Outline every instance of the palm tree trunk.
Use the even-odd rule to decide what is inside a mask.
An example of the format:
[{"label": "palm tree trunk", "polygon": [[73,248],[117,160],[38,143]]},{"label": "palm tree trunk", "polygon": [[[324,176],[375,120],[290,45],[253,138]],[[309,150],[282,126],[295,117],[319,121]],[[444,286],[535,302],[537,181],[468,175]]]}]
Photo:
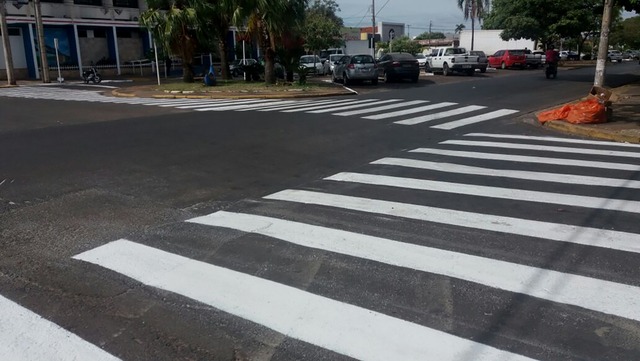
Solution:
[{"label": "palm tree trunk", "polygon": [[229,69],[229,64],[227,56],[228,48],[227,44],[226,39],[223,38],[218,40],[219,54],[220,52],[221,62],[221,66],[222,76],[221,74],[222,79],[226,80],[230,80],[231,79],[231,75]]},{"label": "palm tree trunk", "polygon": [[475,23],[473,15],[471,18],[471,31],[472,29],[471,36],[471,51],[475,50],[474,49],[474,39]]},{"label": "palm tree trunk", "polygon": [[0,3],[0,32],[2,33],[2,37],[6,70],[8,85],[16,85],[16,81],[14,75],[14,68],[11,49],[9,36],[8,29],[6,21],[6,14],[5,1],[3,0]]}]

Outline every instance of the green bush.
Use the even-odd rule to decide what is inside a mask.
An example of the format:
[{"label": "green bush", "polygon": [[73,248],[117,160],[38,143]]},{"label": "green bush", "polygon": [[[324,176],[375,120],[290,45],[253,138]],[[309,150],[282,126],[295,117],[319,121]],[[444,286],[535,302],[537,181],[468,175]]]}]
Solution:
[{"label": "green bush", "polygon": [[296,70],[298,74],[298,84],[301,85],[306,85],[308,76],[312,69],[304,66],[299,66]]}]

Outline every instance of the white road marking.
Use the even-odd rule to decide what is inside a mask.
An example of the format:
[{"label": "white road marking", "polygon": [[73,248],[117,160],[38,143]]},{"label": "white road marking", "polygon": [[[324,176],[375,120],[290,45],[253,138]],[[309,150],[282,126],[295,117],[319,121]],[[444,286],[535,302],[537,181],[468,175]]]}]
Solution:
[{"label": "white road marking", "polygon": [[469,195],[474,196],[542,203],[597,209],[609,210],[632,213],[640,213],[640,202],[624,200],[566,194],[544,192],[510,188],[494,187],[418,179],[379,175],[343,172],[323,179],[327,180],[360,183],[364,184],[412,189],[439,192]]},{"label": "white road marking", "polygon": [[[210,107],[200,108],[196,108],[193,110],[200,111],[224,111],[240,109],[246,108],[247,106],[263,105],[268,104],[274,104],[278,102],[273,100],[265,99],[266,100],[251,101],[240,103],[236,105],[214,106]],[[249,105],[249,103],[253,103],[251,104]]]},{"label": "white road marking", "polygon": [[528,295],[559,303],[568,304],[635,320],[640,320],[640,288],[628,285],[487,258],[406,243],[388,239],[274,218],[247,214],[220,211],[212,214],[187,220],[189,222],[227,228],[264,235],[302,246],[319,249],[420,271],[452,277],[504,290]]},{"label": "white road marking", "polygon": [[273,108],[277,108],[275,107],[281,108],[286,105],[289,106],[298,106],[314,104],[312,100],[292,100],[288,101],[284,101],[276,102],[269,104],[259,104],[252,107],[241,109],[236,110],[242,112],[247,111],[252,111]]},{"label": "white road marking", "polygon": [[564,138],[557,137],[535,136],[516,135],[504,134],[476,133],[470,133],[463,136],[476,137],[486,137],[506,139],[512,139],[531,140],[553,142],[571,143],[595,145],[611,146],[615,146],[635,148],[640,148],[640,144],[624,143],[609,141],[586,140],[582,139]]},{"label": "white road marking", "polygon": [[448,144],[469,146],[482,147],[491,147],[511,149],[516,149],[542,151],[570,153],[596,155],[614,156],[621,157],[640,158],[640,152],[631,152],[606,150],[579,148],[538,145],[521,144],[517,143],[487,142],[479,141],[451,140],[440,142],[440,144]]},{"label": "white road marking", "polygon": [[486,108],[485,106],[470,105],[472,106],[468,106],[447,111],[440,112],[403,120],[394,122],[395,124],[408,125],[413,125],[434,120],[436,120],[452,116],[466,113]]},{"label": "white road marking", "polygon": [[105,351],[57,325],[45,319],[33,312],[5,298],[0,295],[0,360],[39,361],[45,360],[50,361],[84,360],[101,361],[113,361],[120,360]]},{"label": "white road marking", "polygon": [[[327,113],[337,111],[347,110],[373,106],[369,102],[365,103],[355,102],[347,105],[338,106],[331,108],[310,111],[307,113],[314,113],[312,114],[321,113]],[[377,105],[394,102],[400,101],[403,99],[395,99],[381,100],[373,99],[376,100],[375,105]]]},{"label": "white road marking", "polygon": [[202,104],[200,103],[191,105],[179,106],[175,108],[184,109],[193,109],[198,108],[209,105],[217,105],[221,106],[236,105],[241,105],[257,103],[263,103],[268,100],[260,99],[252,99],[250,100],[245,100],[241,102],[237,100],[231,100],[212,103],[208,103]]},{"label": "white road marking", "polygon": [[640,181],[624,179],[553,173],[502,169],[484,168],[480,167],[461,165],[452,163],[436,162],[402,158],[387,157],[372,162],[369,164],[375,164],[396,166],[432,170],[442,172],[509,178],[548,182],[582,185],[622,188],[640,189]]},{"label": "white road marking", "polygon": [[561,224],[470,212],[404,203],[300,190],[286,190],[263,197],[269,199],[319,205],[418,220],[505,233],[598,247],[640,253],[640,235],[631,233]]},{"label": "white road marking", "polygon": [[384,119],[422,112],[451,106],[455,105],[458,103],[446,102],[431,104],[429,105],[401,110],[392,112],[375,114],[376,115],[366,116],[362,118],[366,119],[371,119],[373,120]]},{"label": "white road marking", "polygon": [[191,259],[125,240],[118,240],[78,255],[73,258],[95,264],[122,274],[144,284],[182,295],[229,313],[262,325],[288,336],[359,360],[370,361],[402,360],[407,361],[431,359],[441,361],[459,361],[463,355],[473,354],[473,361],[518,361],[531,359],[369,310],[320,296],[268,280]]},{"label": "white road marking", "polygon": [[501,109],[495,111],[466,118],[461,119],[437,125],[430,127],[437,129],[449,130],[468,125],[509,115],[519,112],[517,110],[505,109]]},{"label": "white road marking", "polygon": [[333,113],[333,115],[344,116],[348,116],[357,115],[376,112],[381,111],[398,108],[411,106],[412,105],[428,103],[428,101],[418,100],[410,101],[382,106],[364,109],[337,113]]},{"label": "white road marking", "polygon": [[[292,109],[302,107],[306,107],[310,105],[306,103],[302,104],[302,102],[300,105],[290,106],[275,107],[273,108],[263,109],[257,110],[262,112],[267,111],[279,111],[288,109]],[[336,101],[335,99],[329,99],[327,100],[317,101],[312,104],[317,105],[332,103]]]},{"label": "white road marking", "polygon": [[635,172],[640,171],[640,165],[631,164],[593,161],[589,161],[573,159],[528,156],[510,155],[492,153],[474,152],[447,150],[428,148],[418,148],[408,152],[441,155],[476,159],[495,160],[529,163],[547,164],[569,166],[607,169],[631,171]]},{"label": "white road marking", "polygon": [[168,107],[185,106],[192,105],[196,106],[200,105],[217,104],[232,104],[238,102],[234,100],[221,100],[223,101],[212,99],[207,100],[199,100],[183,101],[169,102],[158,104],[158,106],[163,107]]},{"label": "white road marking", "polygon": [[[359,102],[361,102],[354,99],[349,99],[345,100],[336,100],[335,102],[327,104],[322,105],[310,104],[310,106],[296,109],[288,109],[281,111],[284,112],[304,112],[308,111],[335,107],[335,105],[340,104],[351,104]],[[366,100],[362,100],[362,101],[371,102],[375,101],[375,99],[370,99]]]}]

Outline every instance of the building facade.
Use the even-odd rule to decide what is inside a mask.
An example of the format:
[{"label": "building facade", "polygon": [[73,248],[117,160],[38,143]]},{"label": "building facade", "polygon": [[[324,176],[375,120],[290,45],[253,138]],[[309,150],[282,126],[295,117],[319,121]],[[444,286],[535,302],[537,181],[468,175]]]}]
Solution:
[{"label": "building facade", "polygon": [[[55,42],[58,46],[57,53],[61,69],[69,76],[80,76],[83,70],[92,64],[118,75],[137,72],[137,68],[142,69],[142,65],[149,67],[153,44],[152,36],[139,22],[140,14],[148,9],[145,0],[41,0],[41,10],[48,65],[50,69],[57,69]],[[40,60],[37,38],[34,3],[26,0],[6,0],[8,30],[16,79],[41,79]],[[227,57],[233,60],[236,40],[235,29],[230,29],[228,37],[230,52]],[[6,67],[0,42],[0,79],[6,79]]]}]

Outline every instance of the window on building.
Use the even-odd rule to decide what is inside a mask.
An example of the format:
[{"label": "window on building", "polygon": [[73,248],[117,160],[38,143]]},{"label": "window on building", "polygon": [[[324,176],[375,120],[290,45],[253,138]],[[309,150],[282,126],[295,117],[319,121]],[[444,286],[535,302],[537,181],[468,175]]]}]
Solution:
[{"label": "window on building", "polygon": [[98,6],[102,6],[102,0],[74,0],[74,4],[79,5],[85,5]]},{"label": "window on building", "polygon": [[138,2],[138,0],[113,0],[113,6],[116,7],[133,8],[137,8],[139,7]]},{"label": "window on building", "polygon": [[124,28],[119,28],[116,30],[116,34],[118,38],[137,38],[138,36],[138,32],[136,29]]},{"label": "window on building", "polygon": [[[20,30],[19,28],[8,28],[8,32],[9,36],[19,36],[21,35]],[[2,34],[0,30],[0,35]]]}]

